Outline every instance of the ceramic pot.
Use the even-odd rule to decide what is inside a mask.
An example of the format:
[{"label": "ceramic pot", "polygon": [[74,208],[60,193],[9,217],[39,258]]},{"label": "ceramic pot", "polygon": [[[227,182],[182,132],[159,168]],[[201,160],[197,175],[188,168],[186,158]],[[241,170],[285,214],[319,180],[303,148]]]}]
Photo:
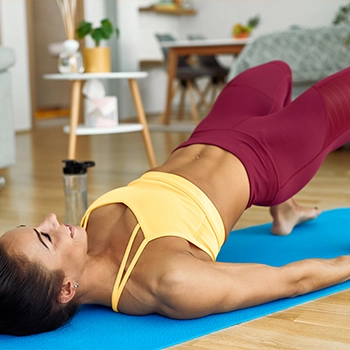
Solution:
[{"label": "ceramic pot", "polygon": [[110,72],[111,68],[110,47],[95,47],[93,48],[85,48],[83,52],[84,58],[84,65],[86,73],[93,73]]},{"label": "ceramic pot", "polygon": [[249,33],[247,32],[242,32],[244,33],[237,34],[233,34],[233,38],[240,39],[248,38],[249,37]]}]

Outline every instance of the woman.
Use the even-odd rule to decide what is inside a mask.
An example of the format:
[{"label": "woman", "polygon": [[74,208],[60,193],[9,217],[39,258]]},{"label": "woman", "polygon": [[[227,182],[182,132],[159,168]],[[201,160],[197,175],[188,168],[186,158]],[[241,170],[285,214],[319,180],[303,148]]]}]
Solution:
[{"label": "woman", "polygon": [[295,296],[348,280],[350,275],[350,256],[327,260],[311,259],[293,263],[278,268],[259,264],[227,264],[214,262],[230,231],[246,208],[252,205],[270,206],[273,219],[272,233],[288,235],[296,224],[314,218],[319,214],[318,210],[300,207],[290,198],[312,178],[327,154],[350,140],[350,68],[321,81],[291,104],[291,71],[284,62],[275,61],[246,71],[231,81],[221,93],[209,115],[200,123],[188,141],[178,147],[164,164],[148,172],[127,186],[108,192],[92,204],[82,220],[82,228],[59,223],[53,213],[36,227],[18,227],[4,234],[0,239],[0,332],[20,335],[42,332],[57,328],[71,318],[78,305],[91,303],[104,305],[120,312],[133,315],[158,314],[173,318],[186,319],[243,308],[281,298]]}]

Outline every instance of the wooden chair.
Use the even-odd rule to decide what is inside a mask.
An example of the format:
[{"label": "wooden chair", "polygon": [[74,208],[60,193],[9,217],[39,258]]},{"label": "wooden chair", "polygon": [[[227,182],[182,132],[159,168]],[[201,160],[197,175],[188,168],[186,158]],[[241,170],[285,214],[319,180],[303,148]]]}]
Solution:
[{"label": "wooden chair", "polygon": [[[206,100],[207,95],[211,90],[211,96],[209,104],[210,108],[212,106],[219,92],[224,86],[226,82],[229,71],[229,69],[222,66],[218,61],[215,56],[209,56],[198,56],[198,62],[200,66],[209,71],[210,80],[208,82],[203,92],[204,99]],[[202,40],[206,38],[201,35],[188,35],[188,40]]]},{"label": "wooden chair", "polygon": [[[178,111],[178,120],[182,119],[183,115],[186,93],[187,91],[189,94],[192,120],[197,124],[200,120],[196,101],[194,91],[198,94],[199,100],[202,104],[205,100],[204,96],[197,84],[196,80],[202,77],[209,75],[209,70],[202,68],[196,68],[190,65],[187,61],[187,57],[179,57],[177,70],[176,77],[177,83],[173,89],[171,98],[173,99],[178,91],[180,90],[181,94],[180,103]],[[171,41],[175,41],[175,39],[172,35],[168,34],[156,34],[156,38],[158,39],[159,43]],[[166,63],[167,61],[168,49],[162,46],[161,47],[164,57]]]}]

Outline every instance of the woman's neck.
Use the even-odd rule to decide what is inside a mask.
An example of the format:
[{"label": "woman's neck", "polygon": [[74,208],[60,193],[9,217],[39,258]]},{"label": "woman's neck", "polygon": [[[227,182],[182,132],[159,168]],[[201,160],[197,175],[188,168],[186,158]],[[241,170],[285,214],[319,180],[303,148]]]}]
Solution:
[{"label": "woman's neck", "polygon": [[108,259],[102,256],[93,256],[88,259],[84,272],[78,282],[79,283],[79,287],[76,292],[76,300],[82,304],[98,304],[107,306],[111,306],[111,297],[115,276],[114,270],[111,267]]}]

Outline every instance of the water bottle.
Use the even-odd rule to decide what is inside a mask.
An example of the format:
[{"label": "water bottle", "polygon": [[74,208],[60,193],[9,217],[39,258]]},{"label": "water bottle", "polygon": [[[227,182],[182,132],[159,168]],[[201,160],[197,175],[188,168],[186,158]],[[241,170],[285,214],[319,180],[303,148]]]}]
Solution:
[{"label": "water bottle", "polygon": [[95,165],[93,161],[78,162],[74,160],[62,160],[65,164],[63,171],[64,188],[65,200],[65,222],[69,224],[75,225],[79,225],[82,218],[87,209],[87,169]]}]

